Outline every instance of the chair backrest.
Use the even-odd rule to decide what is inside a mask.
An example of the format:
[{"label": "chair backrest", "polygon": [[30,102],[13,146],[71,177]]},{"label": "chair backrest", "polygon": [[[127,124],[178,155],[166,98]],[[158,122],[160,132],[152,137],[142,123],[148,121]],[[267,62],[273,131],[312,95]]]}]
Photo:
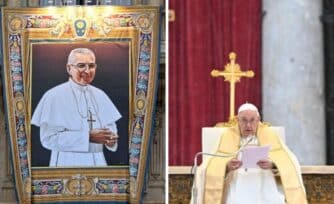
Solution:
[{"label": "chair backrest", "polygon": [[[224,132],[227,128],[223,127],[203,127],[202,130],[202,152],[209,153],[215,153],[218,147],[220,137]],[[277,131],[278,135],[282,137],[281,138],[285,143],[285,131],[284,127],[278,126],[272,126],[273,130]],[[208,156],[203,156],[203,162],[210,157]]]}]

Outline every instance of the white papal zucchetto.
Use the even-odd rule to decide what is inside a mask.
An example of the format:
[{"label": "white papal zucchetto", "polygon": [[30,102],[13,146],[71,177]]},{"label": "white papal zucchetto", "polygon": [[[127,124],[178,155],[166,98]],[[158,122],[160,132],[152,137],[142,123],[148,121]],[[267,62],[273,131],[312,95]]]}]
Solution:
[{"label": "white papal zucchetto", "polygon": [[258,110],[256,106],[250,103],[246,103],[242,105],[241,105],[238,110],[238,114],[243,111],[247,110],[256,111],[258,114]]}]

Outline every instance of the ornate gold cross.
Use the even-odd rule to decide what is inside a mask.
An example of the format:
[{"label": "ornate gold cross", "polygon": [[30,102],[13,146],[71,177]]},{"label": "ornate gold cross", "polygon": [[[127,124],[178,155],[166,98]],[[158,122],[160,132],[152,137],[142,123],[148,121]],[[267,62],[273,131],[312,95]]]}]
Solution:
[{"label": "ornate gold cross", "polygon": [[247,77],[251,78],[254,77],[254,72],[250,70],[244,72],[240,70],[240,65],[235,63],[236,58],[236,54],[234,52],[230,52],[229,55],[230,63],[226,64],[224,68],[225,68],[224,71],[221,71],[214,69],[211,72],[211,76],[214,77],[224,77],[224,81],[228,81],[230,84],[230,113],[229,120],[227,123],[221,122],[223,123],[217,123],[216,126],[231,126],[235,124],[236,122],[236,118],[234,114],[235,113],[234,108],[235,110],[235,83],[240,81],[241,76],[242,77]]}]

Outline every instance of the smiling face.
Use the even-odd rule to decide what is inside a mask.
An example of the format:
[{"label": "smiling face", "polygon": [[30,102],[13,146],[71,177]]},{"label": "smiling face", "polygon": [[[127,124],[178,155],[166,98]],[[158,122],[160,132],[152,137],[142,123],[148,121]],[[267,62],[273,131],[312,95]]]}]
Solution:
[{"label": "smiling face", "polygon": [[81,53],[77,52],[75,53],[71,53],[72,56],[69,59],[67,66],[67,71],[73,81],[80,85],[87,85],[91,83],[94,79],[96,71],[95,57],[93,53]]},{"label": "smiling face", "polygon": [[237,118],[241,134],[241,136],[245,136],[254,135],[256,134],[258,124],[260,120],[260,118],[258,112],[253,110],[244,110],[239,113]]}]

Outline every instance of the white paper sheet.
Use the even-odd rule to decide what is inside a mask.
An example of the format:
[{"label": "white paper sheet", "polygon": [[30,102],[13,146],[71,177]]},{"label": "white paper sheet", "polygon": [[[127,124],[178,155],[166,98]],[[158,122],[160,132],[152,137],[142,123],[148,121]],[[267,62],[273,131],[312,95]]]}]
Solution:
[{"label": "white paper sheet", "polygon": [[239,155],[239,159],[242,161],[242,165],[241,168],[259,168],[259,166],[257,164],[258,161],[262,159],[268,159],[268,155],[270,148],[270,146],[268,145],[266,146],[250,146],[246,147],[241,151]]}]

